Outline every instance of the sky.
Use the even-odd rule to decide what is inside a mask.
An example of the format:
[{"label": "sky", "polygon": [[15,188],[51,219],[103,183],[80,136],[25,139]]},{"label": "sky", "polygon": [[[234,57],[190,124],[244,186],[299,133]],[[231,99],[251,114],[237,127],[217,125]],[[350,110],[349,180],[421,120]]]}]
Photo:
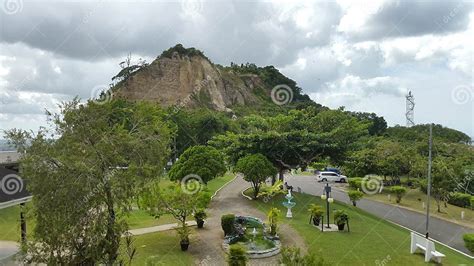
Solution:
[{"label": "sky", "polygon": [[474,3],[467,1],[388,1],[384,0],[356,1],[225,1],[221,0],[149,1],[52,1],[0,0],[0,130],[18,128],[35,130],[46,123],[45,110],[57,111],[57,104],[77,96],[84,100],[93,97],[110,83],[113,76],[120,70],[119,64],[130,52],[134,60],[142,58],[150,62],[164,50],[178,43],[200,49],[215,63],[226,65],[250,62],[261,66],[272,65],[297,82],[314,101],[333,108],[344,106],[346,110],[374,112],[384,117],[390,125],[405,125],[405,94],[411,90],[415,97],[415,123],[437,123],[460,130],[474,138],[474,89],[473,85]]}]

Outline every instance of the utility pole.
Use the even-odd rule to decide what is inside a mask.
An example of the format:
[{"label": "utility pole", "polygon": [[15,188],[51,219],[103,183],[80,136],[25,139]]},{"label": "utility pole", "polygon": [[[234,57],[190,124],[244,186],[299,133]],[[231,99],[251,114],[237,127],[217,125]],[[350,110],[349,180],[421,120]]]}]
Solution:
[{"label": "utility pole", "polygon": [[426,219],[426,238],[429,238],[429,221],[430,213],[431,185],[431,178],[432,158],[432,124],[430,124],[429,131],[429,151],[428,170],[428,174],[427,179],[428,177],[427,192],[427,200]]}]

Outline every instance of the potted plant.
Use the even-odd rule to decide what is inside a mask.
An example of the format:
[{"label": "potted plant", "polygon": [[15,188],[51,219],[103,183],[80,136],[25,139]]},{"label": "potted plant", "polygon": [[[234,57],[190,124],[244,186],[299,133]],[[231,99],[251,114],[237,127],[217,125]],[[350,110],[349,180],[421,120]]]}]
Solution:
[{"label": "potted plant", "polygon": [[340,231],[344,230],[345,225],[348,220],[348,216],[346,212],[343,210],[335,210],[334,213],[334,220],[337,226],[338,226],[338,230]]},{"label": "potted plant", "polygon": [[185,225],[181,227],[176,229],[178,234],[180,238],[180,242],[181,250],[184,251],[188,250],[189,244],[189,238],[190,232],[189,228]]},{"label": "potted plant", "polygon": [[203,228],[204,223],[204,219],[207,218],[207,215],[204,209],[199,209],[194,213],[194,217],[198,228]]},{"label": "potted plant", "polygon": [[324,213],[322,206],[315,204],[311,204],[309,209],[307,210],[310,212],[311,218],[310,218],[315,226],[319,226],[321,219]]}]

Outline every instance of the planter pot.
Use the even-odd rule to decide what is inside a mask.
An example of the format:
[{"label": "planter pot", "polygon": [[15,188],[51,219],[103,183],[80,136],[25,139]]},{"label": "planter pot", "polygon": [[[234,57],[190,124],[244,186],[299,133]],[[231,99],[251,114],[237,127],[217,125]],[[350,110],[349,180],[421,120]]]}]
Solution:
[{"label": "planter pot", "polygon": [[182,241],[180,242],[181,250],[184,251],[188,250],[189,245],[189,241]]},{"label": "planter pot", "polygon": [[197,222],[197,228],[203,228],[204,222],[204,220],[199,220],[195,221]]},{"label": "planter pot", "polygon": [[344,224],[338,224],[337,227],[338,225],[338,230],[341,231],[343,231],[345,226],[345,222]]},{"label": "planter pot", "polygon": [[318,217],[319,218],[313,217],[313,223],[315,226],[319,226],[320,224],[320,220],[322,220]]},{"label": "planter pot", "polygon": [[353,206],[356,206],[356,201],[354,201],[352,202]]}]

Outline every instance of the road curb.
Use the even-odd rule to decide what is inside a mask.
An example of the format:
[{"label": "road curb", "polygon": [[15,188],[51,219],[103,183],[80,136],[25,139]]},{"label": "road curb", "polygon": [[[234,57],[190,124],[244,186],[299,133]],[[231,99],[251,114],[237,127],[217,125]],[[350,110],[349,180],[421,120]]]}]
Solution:
[{"label": "road curb", "polygon": [[216,195],[217,197],[218,192],[225,187],[230,183],[234,181],[237,177],[238,176],[237,174],[233,177],[235,178],[233,178],[227,182],[214,192],[214,193],[211,197],[211,201]]}]

